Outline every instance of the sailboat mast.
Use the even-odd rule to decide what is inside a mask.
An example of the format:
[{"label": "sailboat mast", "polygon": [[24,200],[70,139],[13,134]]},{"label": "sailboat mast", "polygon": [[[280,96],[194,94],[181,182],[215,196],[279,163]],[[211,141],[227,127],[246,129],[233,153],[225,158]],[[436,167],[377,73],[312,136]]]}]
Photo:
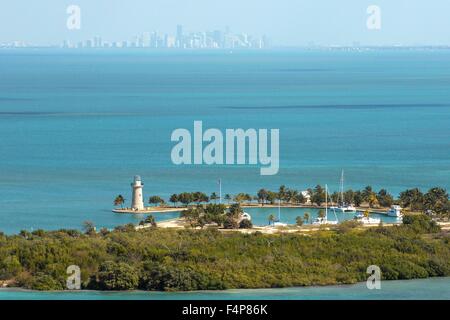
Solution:
[{"label": "sailboat mast", "polygon": [[327,199],[328,201],[328,192],[327,183],[325,186],[325,210],[326,214],[325,218],[327,219],[327,215],[328,213],[327,208],[328,204]]},{"label": "sailboat mast", "polygon": [[278,221],[281,221],[281,208],[280,210],[281,203],[281,199],[279,199],[278,212]]},{"label": "sailboat mast", "polygon": [[218,180],[219,188],[219,204],[223,203],[222,202],[222,184],[221,179]]},{"label": "sailboat mast", "polygon": [[341,204],[343,207],[344,203],[344,170],[341,171],[340,188]]}]

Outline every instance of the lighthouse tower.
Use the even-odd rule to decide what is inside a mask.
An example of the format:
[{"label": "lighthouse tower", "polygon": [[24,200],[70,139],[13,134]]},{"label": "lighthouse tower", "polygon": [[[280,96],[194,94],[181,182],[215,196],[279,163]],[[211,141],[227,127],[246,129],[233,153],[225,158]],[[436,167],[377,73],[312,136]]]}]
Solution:
[{"label": "lighthouse tower", "polygon": [[133,210],[144,210],[143,193],[142,189],[144,185],[141,180],[140,176],[136,175],[134,179],[133,183],[131,183],[132,191],[132,206],[131,206]]}]

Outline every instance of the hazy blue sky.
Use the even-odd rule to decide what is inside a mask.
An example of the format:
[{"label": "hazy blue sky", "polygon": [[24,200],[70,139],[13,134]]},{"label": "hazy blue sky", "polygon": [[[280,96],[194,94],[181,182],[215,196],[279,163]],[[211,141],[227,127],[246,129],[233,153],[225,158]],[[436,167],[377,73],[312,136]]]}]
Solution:
[{"label": "hazy blue sky", "polygon": [[[302,45],[312,42],[319,44],[351,44],[355,41],[365,44],[450,44],[450,0],[286,0],[84,0],[13,0],[9,1],[3,0],[0,5],[0,42],[19,40],[37,43],[59,43],[64,39],[76,41],[99,35],[105,40],[125,40],[144,31],[158,30],[163,33],[175,33],[176,24],[182,24],[187,32],[219,29],[228,25],[232,31],[258,35],[267,34],[275,44]],[[82,12],[82,24],[80,31],[69,31],[66,27],[66,7],[71,4],[80,5]],[[370,31],[366,28],[367,8],[371,4],[379,5],[382,10],[382,29],[378,31]]]}]

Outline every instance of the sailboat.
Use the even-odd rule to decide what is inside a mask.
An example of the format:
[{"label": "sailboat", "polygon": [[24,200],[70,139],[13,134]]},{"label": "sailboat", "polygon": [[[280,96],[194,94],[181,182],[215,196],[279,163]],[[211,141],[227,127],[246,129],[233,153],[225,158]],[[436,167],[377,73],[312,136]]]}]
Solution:
[{"label": "sailboat", "polygon": [[340,203],[338,207],[332,207],[329,209],[333,209],[339,212],[346,213],[356,213],[356,209],[353,205],[349,204],[348,205],[345,203],[344,196],[344,170],[341,171],[340,188],[340,196],[339,203]]},{"label": "sailboat", "polygon": [[355,215],[354,220],[355,220],[364,224],[380,224],[381,220],[382,219],[377,218],[373,218],[369,216],[366,217],[363,213],[359,213]]},{"label": "sailboat", "polygon": [[273,222],[273,226],[287,226],[287,223],[285,223],[281,222],[281,199],[279,199],[278,206],[278,218],[277,220]]},{"label": "sailboat", "polygon": [[328,188],[326,184],[325,187],[325,216],[323,217],[317,217],[313,223],[313,225],[320,225],[333,224],[338,224],[338,220],[334,208],[333,210],[336,220],[334,221],[328,221]]}]

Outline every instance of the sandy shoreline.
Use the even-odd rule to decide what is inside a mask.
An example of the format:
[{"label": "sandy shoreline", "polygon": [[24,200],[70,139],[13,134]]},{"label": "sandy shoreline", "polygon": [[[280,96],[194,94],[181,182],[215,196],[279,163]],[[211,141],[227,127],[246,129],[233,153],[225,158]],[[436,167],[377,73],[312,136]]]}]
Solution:
[{"label": "sandy shoreline", "polygon": [[175,212],[187,210],[187,208],[185,207],[146,207],[146,209],[144,210],[134,210],[130,208],[126,208],[114,209],[111,211],[115,213],[130,214],[143,214],[158,213]]},{"label": "sandy shoreline", "polygon": [[[188,207],[175,207],[171,206],[159,207],[146,207],[145,210],[134,210],[130,208],[116,208],[111,211],[115,213],[140,214],[158,213],[173,212],[184,211],[193,206],[192,204]],[[325,206],[308,205],[288,204],[281,204],[280,208],[295,208],[318,209],[325,209]],[[357,211],[368,211],[371,213],[386,214],[389,208],[379,208],[359,207],[355,207]],[[265,205],[257,204],[241,204],[241,208],[278,208],[278,204],[263,204]],[[230,206],[230,204],[225,204],[226,208]]]},{"label": "sandy shoreline", "polygon": [[[206,229],[209,227],[215,228],[221,232],[227,233],[232,232],[251,233],[260,232],[264,234],[287,233],[308,233],[317,231],[322,230],[330,230],[331,225],[327,226],[328,225],[308,225],[298,226],[294,224],[284,226],[274,226],[270,225],[264,226],[255,226],[250,229],[226,229],[218,228],[212,225],[210,226],[206,226],[202,229]],[[171,228],[180,229],[191,228],[188,224],[185,219],[181,218],[176,218],[168,220],[162,221],[157,223],[157,228]],[[450,222],[438,222],[442,230],[450,230]],[[136,226],[135,230],[140,230],[152,227],[151,224],[142,225]],[[364,228],[378,227],[380,224],[364,224],[359,227]],[[393,226],[398,224],[393,223],[389,224],[386,223],[382,226],[388,227]],[[201,230],[202,228],[196,226],[195,230]]]}]

